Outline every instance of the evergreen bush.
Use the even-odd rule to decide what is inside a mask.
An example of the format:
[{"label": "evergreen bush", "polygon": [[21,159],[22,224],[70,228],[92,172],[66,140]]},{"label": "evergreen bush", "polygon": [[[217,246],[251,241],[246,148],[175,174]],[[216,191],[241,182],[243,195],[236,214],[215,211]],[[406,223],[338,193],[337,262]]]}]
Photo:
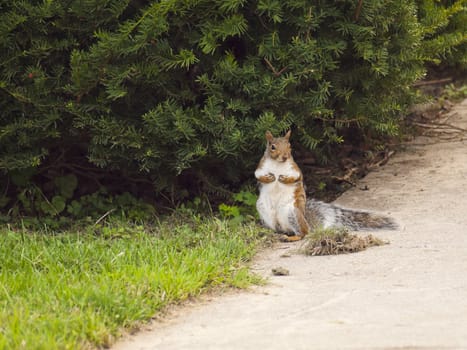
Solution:
[{"label": "evergreen bush", "polygon": [[453,66],[465,70],[467,67],[467,0],[456,1],[454,0],[444,0],[440,1],[430,0],[418,0],[417,4],[419,20],[422,26],[424,34],[423,47],[423,54],[426,61],[434,64],[446,66]]},{"label": "evergreen bush", "polygon": [[49,199],[58,194],[53,179],[74,174],[80,181],[74,196],[90,193],[114,182],[135,194],[142,187],[146,193],[170,194],[172,203],[206,189],[223,194],[223,186],[237,184],[250,177],[264,147],[264,131],[280,133],[292,127],[295,141],[323,159],[333,154],[336,145],[344,141],[344,131],[350,127],[354,135],[396,135],[402,112],[410,101],[410,85],[424,74],[426,61],[439,60],[465,43],[465,24],[455,22],[465,15],[465,1],[452,1],[441,6],[433,1],[325,0],[255,0],[120,1],[112,0],[24,1],[0,1],[0,166],[4,180],[0,206],[15,206],[15,195],[39,184],[41,195]]}]

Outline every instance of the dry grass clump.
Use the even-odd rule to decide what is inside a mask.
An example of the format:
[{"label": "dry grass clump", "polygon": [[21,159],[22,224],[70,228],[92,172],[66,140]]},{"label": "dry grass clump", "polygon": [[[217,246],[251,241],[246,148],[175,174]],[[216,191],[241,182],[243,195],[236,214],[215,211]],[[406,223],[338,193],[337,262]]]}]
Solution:
[{"label": "dry grass clump", "polygon": [[319,255],[333,255],[359,252],[371,246],[378,246],[390,243],[380,239],[370,234],[366,236],[362,237],[355,234],[350,234],[348,230],[344,228],[332,228],[330,229],[319,229],[317,230],[307,238],[300,250],[303,254],[312,256]]}]

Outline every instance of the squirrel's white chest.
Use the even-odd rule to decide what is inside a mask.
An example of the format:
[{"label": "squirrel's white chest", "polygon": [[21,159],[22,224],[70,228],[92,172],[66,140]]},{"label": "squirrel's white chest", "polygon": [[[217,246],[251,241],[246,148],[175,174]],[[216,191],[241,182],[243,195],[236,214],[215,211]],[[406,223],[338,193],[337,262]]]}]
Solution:
[{"label": "squirrel's white chest", "polygon": [[272,229],[286,232],[291,230],[290,226],[289,217],[290,213],[294,211],[295,195],[296,186],[293,184],[284,184],[278,181],[279,175],[292,176],[298,176],[298,173],[290,163],[282,163],[267,159],[265,160],[260,168],[256,170],[255,175],[258,176],[270,174],[274,174],[275,181],[265,184],[261,184],[257,207],[258,212],[264,224]]},{"label": "squirrel's white chest", "polygon": [[260,192],[260,197],[263,197],[269,205],[267,207],[272,210],[276,210],[281,208],[288,204],[293,204],[295,200],[295,186],[281,183],[277,179],[273,183],[265,184],[261,185]]}]

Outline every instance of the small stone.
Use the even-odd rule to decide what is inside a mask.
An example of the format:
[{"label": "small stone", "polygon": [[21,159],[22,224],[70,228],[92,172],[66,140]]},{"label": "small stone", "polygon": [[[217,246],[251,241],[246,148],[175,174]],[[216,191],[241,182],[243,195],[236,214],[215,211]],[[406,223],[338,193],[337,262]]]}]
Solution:
[{"label": "small stone", "polygon": [[282,267],[276,267],[272,269],[272,271],[273,275],[278,276],[285,276],[289,275],[289,270]]}]

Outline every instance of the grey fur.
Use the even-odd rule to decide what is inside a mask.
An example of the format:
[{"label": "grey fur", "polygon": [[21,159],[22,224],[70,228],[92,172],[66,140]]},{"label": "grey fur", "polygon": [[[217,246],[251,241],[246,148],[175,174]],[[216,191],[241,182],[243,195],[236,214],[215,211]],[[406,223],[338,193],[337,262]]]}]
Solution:
[{"label": "grey fur", "polygon": [[306,206],[306,218],[311,227],[323,226],[324,228],[331,227],[345,227],[354,230],[372,230],[385,229],[392,230],[397,228],[398,226],[392,218],[368,211],[349,209],[332,204],[312,199],[308,199]]}]

